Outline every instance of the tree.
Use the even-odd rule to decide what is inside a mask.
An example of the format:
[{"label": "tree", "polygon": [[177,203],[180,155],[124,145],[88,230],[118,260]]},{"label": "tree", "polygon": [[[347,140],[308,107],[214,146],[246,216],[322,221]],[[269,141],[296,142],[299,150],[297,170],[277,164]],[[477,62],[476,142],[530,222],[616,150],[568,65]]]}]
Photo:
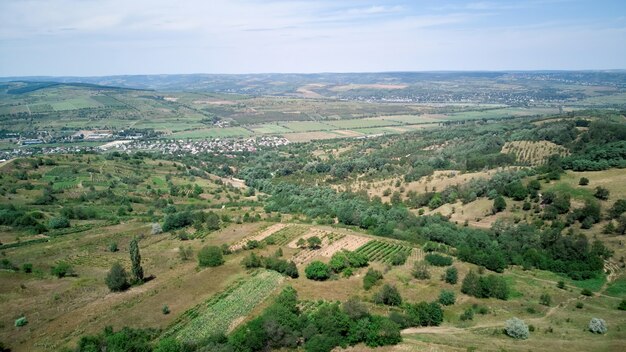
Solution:
[{"label": "tree", "polygon": [[458,270],[454,267],[450,267],[446,269],[446,270],[444,278],[446,283],[452,284],[456,284],[458,279]]},{"label": "tree", "polygon": [[589,179],[585,177],[581,177],[578,184],[582,186],[585,186],[589,184]]},{"label": "tree", "polygon": [[597,318],[592,318],[588,326],[589,330],[594,333],[599,334],[604,334],[606,333],[608,329],[605,320]]},{"label": "tree", "polygon": [[377,270],[370,268],[366,273],[363,279],[363,286],[365,290],[368,290],[375,285],[378,281],[382,280],[383,276],[381,272]]},{"label": "tree", "polygon": [[455,304],[456,298],[454,291],[443,289],[445,290],[441,290],[438,301],[443,305],[447,305],[446,306]]},{"label": "tree", "polygon": [[494,200],[492,211],[493,214],[500,212],[506,209],[506,204],[505,199],[501,196],[497,196]]},{"label": "tree", "polygon": [[618,199],[609,210],[609,215],[612,219],[616,219],[620,217],[619,216],[625,212],[626,212],[626,199]]},{"label": "tree", "polygon": [[518,318],[514,317],[514,318],[507,320],[505,326],[505,331],[507,335],[515,339],[527,339],[529,336],[529,329],[525,322]]},{"label": "tree", "polygon": [[402,303],[402,299],[399,292],[395,286],[389,284],[385,284],[380,290],[379,292],[375,294],[373,299],[375,303],[387,305],[392,306],[400,306]]},{"label": "tree", "polygon": [[224,262],[222,251],[220,247],[214,246],[205,246],[198,252],[198,261],[200,267],[214,267],[222,265]]},{"label": "tree", "polygon": [[306,241],[302,238],[299,238],[297,242],[296,243],[297,247],[302,248],[306,245]]},{"label": "tree", "polygon": [[311,249],[319,249],[322,243],[321,239],[317,236],[312,236],[307,239],[308,247]]},{"label": "tree", "polygon": [[609,190],[603,187],[599,186],[595,189],[594,197],[595,197],[601,200],[606,200],[609,198],[609,194],[610,194]]},{"label": "tree", "polygon": [[211,231],[215,231],[220,229],[220,218],[215,212],[211,211],[206,215],[206,225],[208,230]]},{"label": "tree", "polygon": [[319,281],[324,281],[330,277],[331,270],[329,266],[324,263],[320,261],[312,261],[305,269],[305,274],[308,279]]},{"label": "tree", "polygon": [[125,270],[120,263],[116,262],[112,266],[110,270],[105,279],[105,283],[112,292],[118,292],[126,290],[129,286],[128,278],[127,274]]},{"label": "tree", "polygon": [[133,283],[142,283],[144,279],[144,274],[143,269],[141,265],[141,256],[139,250],[138,241],[136,237],[131,240],[129,247],[131,263],[131,267],[133,278]]}]

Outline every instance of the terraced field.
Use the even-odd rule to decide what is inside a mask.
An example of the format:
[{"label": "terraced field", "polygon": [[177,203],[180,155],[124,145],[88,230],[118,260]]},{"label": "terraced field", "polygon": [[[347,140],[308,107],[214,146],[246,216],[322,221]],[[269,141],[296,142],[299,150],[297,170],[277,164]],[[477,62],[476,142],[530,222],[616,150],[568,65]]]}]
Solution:
[{"label": "terraced field", "polygon": [[523,163],[534,166],[543,164],[547,160],[549,156],[556,154],[562,156],[566,156],[570,152],[565,148],[552,142],[544,141],[512,141],[510,142],[506,142],[501,152],[505,154],[514,154],[517,161]]}]

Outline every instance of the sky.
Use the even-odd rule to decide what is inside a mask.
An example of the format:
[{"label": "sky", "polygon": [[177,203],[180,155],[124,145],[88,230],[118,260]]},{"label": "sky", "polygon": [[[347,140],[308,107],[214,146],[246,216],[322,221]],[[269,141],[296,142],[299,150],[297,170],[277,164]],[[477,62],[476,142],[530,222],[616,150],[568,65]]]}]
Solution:
[{"label": "sky", "polygon": [[626,69],[626,0],[434,1],[386,1],[334,0],[296,1],[226,0],[0,0],[0,76],[94,76],[128,74],[370,72],[394,71],[537,70]]}]

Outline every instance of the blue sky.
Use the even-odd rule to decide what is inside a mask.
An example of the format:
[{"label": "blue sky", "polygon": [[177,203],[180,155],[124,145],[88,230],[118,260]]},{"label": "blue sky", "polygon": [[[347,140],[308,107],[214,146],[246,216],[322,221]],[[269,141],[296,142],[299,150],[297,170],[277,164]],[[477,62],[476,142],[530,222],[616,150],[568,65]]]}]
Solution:
[{"label": "blue sky", "polygon": [[417,71],[434,70],[524,70],[547,69],[626,69],[626,1],[540,0],[518,1],[397,1],[318,0],[314,1],[193,0],[0,0],[0,76],[37,75],[75,75],[84,76],[124,74],[201,73]]}]

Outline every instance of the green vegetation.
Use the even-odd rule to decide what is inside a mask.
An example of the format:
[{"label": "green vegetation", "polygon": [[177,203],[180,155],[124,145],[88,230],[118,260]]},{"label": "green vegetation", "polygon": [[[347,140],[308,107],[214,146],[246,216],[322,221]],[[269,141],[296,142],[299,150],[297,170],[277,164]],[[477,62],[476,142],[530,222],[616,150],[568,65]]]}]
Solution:
[{"label": "green vegetation", "polygon": [[222,265],[224,261],[221,248],[216,246],[204,246],[198,253],[198,262],[200,267],[214,267]]}]

